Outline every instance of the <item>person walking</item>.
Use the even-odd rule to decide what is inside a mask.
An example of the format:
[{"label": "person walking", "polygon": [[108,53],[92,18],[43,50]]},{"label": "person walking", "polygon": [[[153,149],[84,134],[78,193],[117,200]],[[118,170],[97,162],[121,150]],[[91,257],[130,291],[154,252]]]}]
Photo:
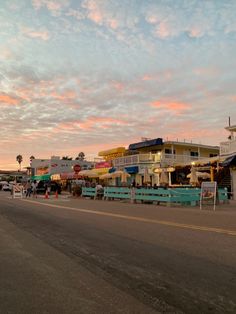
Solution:
[{"label": "person walking", "polygon": [[29,197],[30,197],[31,193],[31,185],[30,180],[28,180],[25,186],[26,194],[26,198]]},{"label": "person walking", "polygon": [[31,186],[32,187],[32,191],[33,197],[37,198],[37,182],[38,181],[34,180]]}]

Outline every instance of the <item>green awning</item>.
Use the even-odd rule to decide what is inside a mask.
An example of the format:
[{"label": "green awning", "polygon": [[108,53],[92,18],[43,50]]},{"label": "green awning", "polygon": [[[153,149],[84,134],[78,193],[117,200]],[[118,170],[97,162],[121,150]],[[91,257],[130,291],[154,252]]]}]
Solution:
[{"label": "green awning", "polygon": [[36,175],[31,177],[32,180],[38,180],[36,181],[41,180],[46,180],[44,181],[49,180],[50,180],[50,176],[52,176],[50,174],[47,174],[43,175]]}]

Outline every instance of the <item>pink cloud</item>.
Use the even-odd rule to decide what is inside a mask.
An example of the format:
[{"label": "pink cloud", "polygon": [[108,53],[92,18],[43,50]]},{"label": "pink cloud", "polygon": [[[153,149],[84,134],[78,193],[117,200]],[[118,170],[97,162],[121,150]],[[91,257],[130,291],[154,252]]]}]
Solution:
[{"label": "pink cloud", "polygon": [[163,22],[159,23],[156,27],[155,31],[155,35],[160,38],[164,39],[173,35],[173,34],[169,26],[166,22]]},{"label": "pink cloud", "polygon": [[142,79],[144,81],[148,81],[153,80],[153,77],[149,75],[147,75],[147,74],[143,76]]},{"label": "pink cloud", "polygon": [[122,83],[117,81],[113,81],[115,82],[112,82],[112,84],[116,90],[120,91],[124,89],[125,87],[126,86]]},{"label": "pink cloud", "polygon": [[16,105],[20,102],[15,98],[5,94],[0,94],[0,102],[3,102],[4,104],[11,105]]},{"label": "pink cloud", "polygon": [[42,7],[46,7],[51,13],[53,16],[57,16],[61,14],[61,10],[65,7],[67,7],[69,3],[68,2],[67,0],[32,0],[32,4],[35,9],[38,10],[42,8]]},{"label": "pink cloud", "polygon": [[51,93],[51,96],[56,99],[61,100],[69,100],[74,99],[76,98],[76,94],[75,91],[69,90],[68,90],[64,92],[59,94],[60,93],[56,93],[55,91]]},{"label": "pink cloud", "polygon": [[190,37],[194,38],[198,38],[203,36],[204,34],[203,30],[199,27],[196,26],[192,28],[188,31]]},{"label": "pink cloud", "polygon": [[177,102],[162,100],[164,101],[154,101],[150,103],[151,106],[155,108],[157,108],[166,109],[175,113],[175,114],[179,114],[181,112],[186,110],[190,108],[190,106],[188,104]]},{"label": "pink cloud", "polygon": [[90,117],[90,118],[84,121],[79,121],[81,120],[69,122],[65,122],[58,124],[56,128],[53,131],[54,133],[66,131],[71,132],[75,132],[80,129],[83,130],[90,130],[93,128],[99,127],[101,129],[107,129],[111,126],[118,125],[125,125],[128,123],[127,122],[120,119],[109,118],[97,117]]},{"label": "pink cloud", "polygon": [[97,1],[93,0],[85,0],[81,6],[87,10],[87,17],[95,23],[99,25],[104,25],[114,30],[118,28],[119,24],[119,23],[118,19],[114,18],[113,14],[112,14],[103,7],[102,4]]},{"label": "pink cloud", "polygon": [[21,30],[23,34],[31,38],[38,38],[43,40],[46,41],[50,38],[49,32],[46,30],[42,30],[36,31],[32,29],[26,27],[22,27]]}]

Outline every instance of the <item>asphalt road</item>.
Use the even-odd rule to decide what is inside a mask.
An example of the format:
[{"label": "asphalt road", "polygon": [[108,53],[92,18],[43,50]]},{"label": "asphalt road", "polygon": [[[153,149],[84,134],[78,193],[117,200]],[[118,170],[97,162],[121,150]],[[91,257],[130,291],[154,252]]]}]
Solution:
[{"label": "asphalt road", "polygon": [[189,313],[236,313],[236,208],[215,211],[207,210],[200,211],[196,208],[168,208],[154,205],[136,204],[127,204],[122,202],[100,201],[76,199],[38,199],[24,200],[7,198],[9,193],[0,192],[0,313],[28,314],[41,313]]}]

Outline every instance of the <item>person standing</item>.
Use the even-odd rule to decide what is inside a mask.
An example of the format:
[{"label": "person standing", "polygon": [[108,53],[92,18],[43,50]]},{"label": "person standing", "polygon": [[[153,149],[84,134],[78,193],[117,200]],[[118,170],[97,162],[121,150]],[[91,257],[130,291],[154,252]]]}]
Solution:
[{"label": "person standing", "polygon": [[32,187],[32,191],[33,197],[37,198],[37,182],[38,181],[34,180],[31,186]]},{"label": "person standing", "polygon": [[30,197],[31,193],[31,185],[30,180],[28,180],[25,186],[26,194],[26,198],[29,197]]}]

